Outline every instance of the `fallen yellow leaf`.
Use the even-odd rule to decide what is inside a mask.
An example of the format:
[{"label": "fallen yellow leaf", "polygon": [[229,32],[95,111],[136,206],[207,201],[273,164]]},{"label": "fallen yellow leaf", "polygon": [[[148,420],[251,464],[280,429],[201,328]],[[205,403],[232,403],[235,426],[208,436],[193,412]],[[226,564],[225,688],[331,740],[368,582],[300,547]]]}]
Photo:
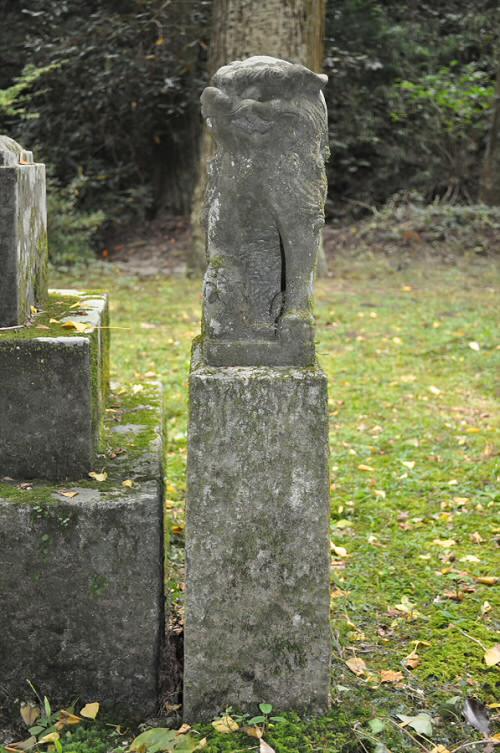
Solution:
[{"label": "fallen yellow leaf", "polygon": [[131,479],[127,479],[122,482],[122,486],[128,488],[133,488],[134,486],[134,481]]},{"label": "fallen yellow leaf", "polygon": [[62,730],[66,726],[78,725],[83,721],[82,718],[65,709],[61,709],[59,717],[59,721],[55,725],[57,730]]},{"label": "fallen yellow leaf", "polygon": [[499,580],[499,578],[494,576],[479,576],[475,578],[476,583],[477,582],[485,585],[492,586],[497,584]]},{"label": "fallen yellow leaf", "polygon": [[372,467],[364,464],[360,464],[359,466],[358,464],[358,470],[359,470],[367,472],[374,472],[375,469]]},{"label": "fallen yellow leaf", "polygon": [[336,528],[341,529],[345,529],[353,527],[353,522],[347,519],[340,519],[333,524]]},{"label": "fallen yellow leaf", "polygon": [[420,665],[421,661],[420,657],[418,655],[414,654],[407,657],[404,662],[406,667],[410,669],[414,669]]},{"label": "fallen yellow leaf", "polygon": [[87,704],[81,709],[80,713],[83,717],[91,719],[95,719],[99,711],[100,705],[98,702],[92,702]]},{"label": "fallen yellow leaf", "polygon": [[240,728],[237,722],[228,715],[226,715],[212,722],[212,725],[215,730],[222,734],[228,734],[236,731]]},{"label": "fallen yellow leaf", "polygon": [[39,706],[21,703],[20,713],[23,720],[27,727],[32,726],[41,713]]},{"label": "fallen yellow leaf", "polygon": [[81,333],[85,333],[92,329],[91,325],[85,322],[66,321],[60,325],[65,329],[75,330],[77,332]]},{"label": "fallen yellow leaf", "polygon": [[99,482],[103,482],[108,478],[108,474],[104,471],[100,473],[99,473],[92,471],[88,473],[88,476]]},{"label": "fallen yellow leaf", "polygon": [[73,498],[77,496],[78,496],[79,492],[77,491],[73,491],[67,490],[69,491],[63,491],[57,492],[61,495],[68,498]]},{"label": "fallen yellow leaf", "polygon": [[403,674],[401,671],[385,670],[380,671],[380,679],[382,683],[387,683],[398,682],[403,679]]},{"label": "fallen yellow leaf", "polygon": [[261,739],[263,735],[263,729],[257,726],[247,726],[241,728],[241,731],[247,735],[254,738]]},{"label": "fallen yellow leaf", "polygon": [[37,742],[36,737],[32,736],[26,740],[15,742],[5,746],[5,750],[11,753],[17,753],[20,751],[28,751],[32,749],[36,746]]},{"label": "fallen yellow leaf", "polygon": [[366,672],[367,668],[366,664],[363,659],[357,657],[353,657],[345,662],[348,667],[352,672],[358,676],[362,675]]},{"label": "fallen yellow leaf", "polygon": [[191,726],[189,724],[185,723],[184,722],[178,730],[177,729],[176,735],[182,735],[187,733],[191,728]]},{"label": "fallen yellow leaf", "polygon": [[339,588],[335,588],[331,593],[331,598],[341,598],[347,596],[351,592],[343,590]]},{"label": "fallen yellow leaf", "polygon": [[456,545],[456,541],[452,539],[435,539],[431,542],[435,545],[438,546],[445,548],[449,548],[455,545]]},{"label": "fallen yellow leaf", "polygon": [[58,732],[52,732],[42,737],[38,740],[38,744],[52,743],[60,739],[60,736]]},{"label": "fallen yellow leaf", "polygon": [[484,661],[488,667],[494,666],[500,662],[500,644],[496,644],[496,645],[487,650],[484,655]]},{"label": "fallen yellow leaf", "polygon": [[410,470],[412,470],[415,466],[415,461],[401,461],[404,466]]},{"label": "fallen yellow leaf", "polygon": [[449,749],[445,746],[441,744],[439,744],[431,749],[430,753],[450,753]]},{"label": "fallen yellow leaf", "polygon": [[343,557],[347,557],[348,555],[347,551],[344,547],[331,544],[331,549],[334,553],[337,556],[342,558]]}]

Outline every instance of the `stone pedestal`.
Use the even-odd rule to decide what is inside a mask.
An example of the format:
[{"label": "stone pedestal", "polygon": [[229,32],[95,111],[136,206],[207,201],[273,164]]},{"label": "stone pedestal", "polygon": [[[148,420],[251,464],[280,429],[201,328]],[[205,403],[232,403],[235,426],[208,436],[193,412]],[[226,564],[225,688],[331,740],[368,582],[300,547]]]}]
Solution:
[{"label": "stone pedestal", "polygon": [[0,136],[0,327],[22,325],[31,316],[31,307],[43,304],[46,298],[47,278],[47,235],[45,169],[44,164],[34,164],[32,153],[24,150],[9,137]]},{"label": "stone pedestal", "polygon": [[326,711],[328,704],[330,658],[329,599],[329,503],[327,409],[327,380],[320,368],[236,367],[209,367],[200,361],[200,349],[195,347],[190,380],[190,408],[186,544],[187,564],[187,591],[185,637],[184,708],[185,720],[208,720],[228,706],[253,712],[259,702],[273,703],[275,710]]},{"label": "stone pedestal", "polygon": [[69,484],[36,481],[31,485],[0,481],[0,674],[4,705],[18,718],[19,701],[30,695],[26,677],[58,708],[78,697],[81,703],[99,700],[107,710],[115,709],[124,718],[143,718],[156,710],[160,653],[164,630],[163,575],[163,460],[161,394],[157,386],[148,386],[139,394],[112,396],[113,412],[108,414],[106,433],[107,453],[99,458],[98,470],[104,469],[109,477],[100,483],[89,478]]},{"label": "stone pedestal", "polygon": [[108,384],[109,326],[107,297],[70,291],[53,291],[44,312],[33,320],[30,325],[17,330],[0,330],[0,478],[6,476],[22,479],[38,478],[59,479],[83,477],[92,469],[101,438],[102,420]]}]

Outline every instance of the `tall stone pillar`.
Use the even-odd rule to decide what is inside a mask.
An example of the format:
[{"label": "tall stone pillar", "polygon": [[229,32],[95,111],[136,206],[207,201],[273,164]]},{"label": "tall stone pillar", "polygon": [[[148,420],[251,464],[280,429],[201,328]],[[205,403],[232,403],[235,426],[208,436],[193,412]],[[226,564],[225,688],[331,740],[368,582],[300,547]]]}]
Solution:
[{"label": "tall stone pillar", "polygon": [[328,153],[326,111],[321,90],[327,79],[299,66],[269,57],[254,57],[222,67],[202,96],[203,113],[216,136],[218,151],[210,167],[207,243],[208,267],[205,279],[202,336],[194,345],[191,368],[186,545],[187,565],[184,690],[185,720],[208,720],[228,706],[253,712],[261,701],[273,704],[275,709],[320,712],[327,710],[330,666],[328,523],[329,519],[327,379],[315,361],[314,328],[310,301],[326,187],[324,163]]},{"label": "tall stone pillar", "polygon": [[0,135],[0,328],[23,325],[31,314],[31,307],[45,304],[47,297],[47,227],[46,210],[45,165],[33,163],[33,155],[10,138]]}]

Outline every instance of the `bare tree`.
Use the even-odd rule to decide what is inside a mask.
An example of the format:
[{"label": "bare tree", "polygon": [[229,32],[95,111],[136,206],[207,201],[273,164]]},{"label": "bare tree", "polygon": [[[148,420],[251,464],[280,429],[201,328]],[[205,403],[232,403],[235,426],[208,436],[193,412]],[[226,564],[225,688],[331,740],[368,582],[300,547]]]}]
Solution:
[{"label": "bare tree", "polygon": [[[208,62],[208,72],[211,77],[219,67],[233,60],[260,54],[273,56],[301,63],[318,72],[322,70],[326,0],[214,0],[212,23],[212,32]],[[214,146],[212,138],[204,127],[201,143],[198,180],[194,191],[191,218],[193,233],[193,247],[190,265],[192,272],[198,272],[205,268],[205,247],[204,206],[206,186],[207,163],[213,155]],[[324,253],[320,257],[319,267],[324,267]]]}]

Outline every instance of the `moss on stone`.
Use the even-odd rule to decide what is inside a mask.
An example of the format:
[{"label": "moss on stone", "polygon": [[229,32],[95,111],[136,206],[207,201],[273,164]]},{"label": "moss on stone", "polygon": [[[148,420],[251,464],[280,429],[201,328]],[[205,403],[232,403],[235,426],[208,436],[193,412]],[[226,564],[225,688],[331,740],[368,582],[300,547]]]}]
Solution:
[{"label": "moss on stone", "polygon": [[[132,386],[123,387],[110,396],[109,406],[105,413],[103,438],[101,451],[98,455],[94,470],[98,472],[105,471],[108,477],[105,481],[99,482],[89,477],[77,481],[52,483],[44,481],[34,480],[27,483],[6,480],[0,481],[0,499],[19,504],[34,504],[34,515],[52,515],[47,510],[61,503],[65,497],[56,495],[76,488],[93,489],[100,492],[104,500],[123,493],[134,494],[134,487],[123,487],[122,482],[128,479],[138,483],[156,477],[158,447],[156,445],[162,426],[162,400],[161,393],[156,383],[144,384],[140,391],[134,394]],[[127,425],[139,427],[125,432],[112,430]]]},{"label": "moss on stone", "polygon": [[[70,295],[68,290],[64,295],[54,292],[49,294],[46,306],[31,318],[29,322],[24,326],[16,328],[0,329],[0,342],[7,341],[17,342],[26,339],[54,337],[75,337],[75,329],[64,328],[60,322],[62,318],[69,317],[80,309],[75,307],[78,302],[81,306],[81,310],[85,312],[85,301],[94,294],[74,292]],[[88,332],[77,332],[78,336],[90,337],[94,329],[90,327]]]}]

